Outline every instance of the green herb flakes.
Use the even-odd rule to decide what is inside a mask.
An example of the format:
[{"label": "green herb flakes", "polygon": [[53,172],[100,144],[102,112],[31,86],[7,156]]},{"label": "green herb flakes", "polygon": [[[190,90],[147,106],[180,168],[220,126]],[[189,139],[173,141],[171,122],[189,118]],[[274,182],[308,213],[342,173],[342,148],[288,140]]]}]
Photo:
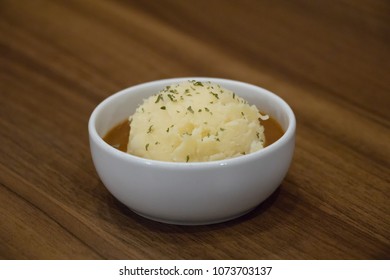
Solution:
[{"label": "green herb flakes", "polygon": [[211,92],[209,93],[212,94],[215,98],[219,99],[219,97],[217,93]]},{"label": "green herb flakes", "polygon": [[173,102],[176,102],[176,100],[172,94],[167,94],[168,98]]},{"label": "green herb flakes", "polygon": [[154,102],[157,103],[161,100],[163,100],[163,98],[162,94],[159,94],[157,97],[156,101]]},{"label": "green herb flakes", "polygon": [[191,106],[190,106],[186,108],[188,109],[187,110],[193,114],[194,114],[194,112]]},{"label": "green herb flakes", "polygon": [[196,86],[202,86],[203,88],[203,84],[199,81],[193,83],[195,87]]}]

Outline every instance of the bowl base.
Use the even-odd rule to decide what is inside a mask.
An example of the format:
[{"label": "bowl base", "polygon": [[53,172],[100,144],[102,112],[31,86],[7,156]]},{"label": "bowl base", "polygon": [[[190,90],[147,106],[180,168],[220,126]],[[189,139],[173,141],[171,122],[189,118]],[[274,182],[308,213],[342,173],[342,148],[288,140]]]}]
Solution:
[{"label": "bowl base", "polygon": [[208,220],[186,221],[178,220],[174,220],[164,219],[146,214],[140,212],[132,209],[131,210],[138,215],[153,221],[169,224],[178,225],[189,226],[210,225],[224,222],[238,218],[252,211],[252,210],[257,207],[253,207],[248,210],[226,217],[218,219]]}]

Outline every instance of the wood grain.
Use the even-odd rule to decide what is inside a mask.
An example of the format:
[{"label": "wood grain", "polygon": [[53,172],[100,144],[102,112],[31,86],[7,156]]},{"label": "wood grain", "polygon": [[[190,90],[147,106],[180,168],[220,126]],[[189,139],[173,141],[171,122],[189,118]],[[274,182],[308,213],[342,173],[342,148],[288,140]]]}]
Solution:
[{"label": "wood grain", "polygon": [[[0,213],[0,258],[7,259],[390,259],[390,253],[390,164],[389,120],[390,98],[390,3],[386,1],[249,1],[179,1],[175,0],[153,1],[57,1],[38,0],[34,1],[0,1]],[[293,163],[284,181],[275,193],[254,211],[236,220],[211,226],[183,227],[152,222],[134,214],[110,195],[98,178],[90,157],[87,130],[88,118],[95,106],[106,97],[126,87],[142,82],[180,76],[205,76],[230,78],[252,83],[273,90],[290,104],[297,117],[297,142]]]}]

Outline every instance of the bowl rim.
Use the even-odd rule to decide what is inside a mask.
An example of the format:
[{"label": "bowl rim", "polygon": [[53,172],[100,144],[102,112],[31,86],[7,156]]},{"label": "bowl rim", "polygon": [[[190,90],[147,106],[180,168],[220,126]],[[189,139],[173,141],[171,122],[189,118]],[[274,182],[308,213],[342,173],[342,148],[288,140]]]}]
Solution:
[{"label": "bowl rim", "polygon": [[[142,165],[163,167],[171,169],[182,169],[207,168],[230,165],[228,166],[240,165],[245,162],[253,161],[268,154],[273,152],[285,144],[295,136],[296,124],[295,116],[291,108],[286,101],[274,93],[266,89],[256,85],[240,81],[230,79],[209,77],[180,77],[176,78],[161,79],[137,84],[121,90],[113,94],[106,98],[97,105],[90,116],[88,123],[88,129],[90,141],[94,141],[97,146],[116,157],[126,161],[131,161]],[[96,129],[96,119],[102,109],[113,100],[127,94],[132,93],[143,87],[148,86],[181,82],[182,81],[190,80],[209,81],[215,83],[229,83],[251,88],[269,95],[280,103],[288,117],[289,123],[287,128],[282,137],[275,142],[268,146],[252,153],[232,158],[205,162],[171,162],[144,158],[120,151],[105,142],[99,135]]]}]

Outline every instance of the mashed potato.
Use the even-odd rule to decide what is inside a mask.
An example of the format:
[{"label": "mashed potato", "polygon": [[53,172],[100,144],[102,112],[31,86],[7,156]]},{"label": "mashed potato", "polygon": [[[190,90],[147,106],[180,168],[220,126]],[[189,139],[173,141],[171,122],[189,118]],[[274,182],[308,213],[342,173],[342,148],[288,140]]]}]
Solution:
[{"label": "mashed potato", "polygon": [[269,116],[262,116],[256,106],[249,104],[233,92],[218,85],[209,82],[189,81],[169,86],[147,99],[139,106],[134,114],[129,118],[131,127],[128,146],[128,153],[150,159],[175,162],[199,162],[219,160],[251,153],[263,148],[264,139],[264,129],[258,119],[267,119]]}]

